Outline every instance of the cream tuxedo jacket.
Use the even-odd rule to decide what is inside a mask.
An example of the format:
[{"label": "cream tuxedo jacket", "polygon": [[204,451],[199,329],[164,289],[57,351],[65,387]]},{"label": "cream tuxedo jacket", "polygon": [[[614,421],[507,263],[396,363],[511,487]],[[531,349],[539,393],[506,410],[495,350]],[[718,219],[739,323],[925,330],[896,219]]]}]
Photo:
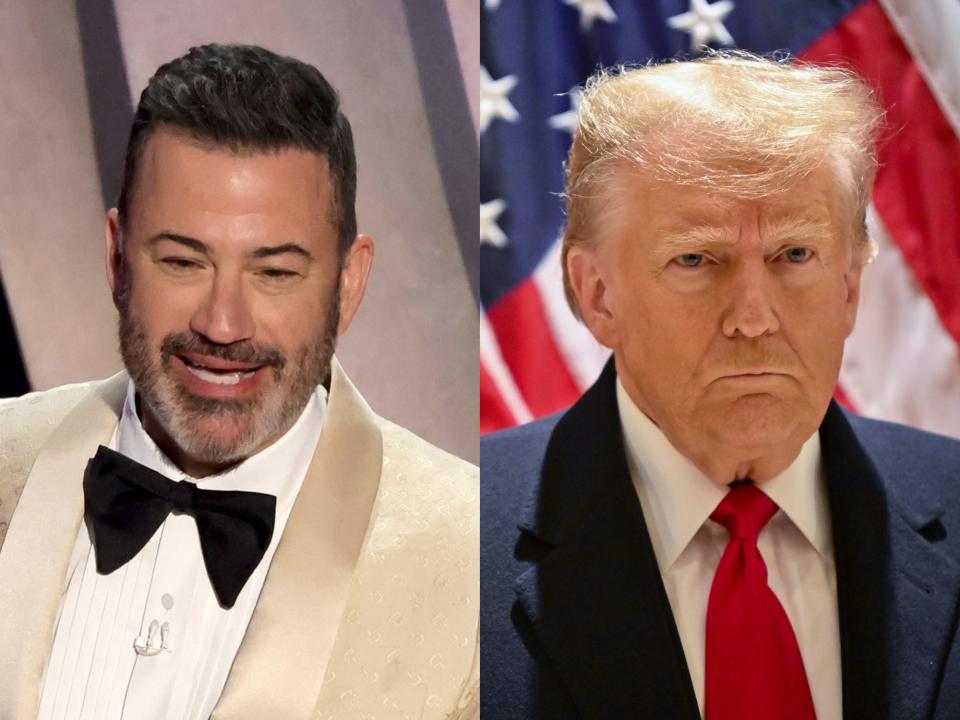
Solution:
[{"label": "cream tuxedo jacket", "polygon": [[[334,359],[327,417],[312,461],[269,570],[264,587],[213,718],[219,720],[278,718],[285,720],[433,720],[478,717],[479,687],[479,510],[477,468],[434,447],[405,430],[374,415]],[[37,716],[42,678],[52,642],[71,552],[83,515],[82,476],[98,445],[108,443],[119,420],[128,380],[123,372],[105,381],[69,386],[0,402],[0,720],[33,720]]]}]

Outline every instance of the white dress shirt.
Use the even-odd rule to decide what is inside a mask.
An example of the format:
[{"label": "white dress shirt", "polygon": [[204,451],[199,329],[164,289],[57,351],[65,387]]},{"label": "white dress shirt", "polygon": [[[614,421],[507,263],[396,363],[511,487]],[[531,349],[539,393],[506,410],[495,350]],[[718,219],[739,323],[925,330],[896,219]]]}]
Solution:
[{"label": "white dress shirt", "polygon": [[[110,447],[175,481],[188,480],[207,490],[246,490],[274,494],[277,498],[274,534],[264,556],[229,611],[219,605],[204,567],[195,521],[190,515],[170,515],[133,560],[107,576],[99,575],[85,524],[81,524],[74,548],[50,658],[45,672],[39,720],[206,720],[216,705],[254,610],[272,558],[309,465],[322,428],[326,405],[326,389],[318,387],[294,426],[275,443],[226,472],[197,480],[184,474],[165,457],[144,430],[136,413],[134,386],[130,382],[123,413]],[[142,644],[167,647],[154,655],[141,655],[133,650],[136,639]]]},{"label": "white dress shirt", "polygon": [[[706,614],[712,579],[729,539],[727,529],[708,518],[729,489],[713,482],[673,446],[660,429],[633,403],[618,380],[617,396],[629,468],[641,505],[686,658],[702,717],[704,712],[704,689]],[[803,446],[798,458],[782,473],[758,486],[781,508],[760,533],[757,546],[768,568],[768,584],[783,606],[795,633],[809,683],[818,720],[841,720],[842,694],[836,579],[828,505],[821,467],[819,435],[815,433]]]}]

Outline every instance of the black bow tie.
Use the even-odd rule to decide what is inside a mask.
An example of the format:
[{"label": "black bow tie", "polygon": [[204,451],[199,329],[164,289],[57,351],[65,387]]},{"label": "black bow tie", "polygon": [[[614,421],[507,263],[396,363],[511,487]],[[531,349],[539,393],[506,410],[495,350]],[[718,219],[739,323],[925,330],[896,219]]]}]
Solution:
[{"label": "black bow tie", "polygon": [[101,574],[109,574],[131,560],[151,538],[170,512],[187,513],[195,518],[207,573],[221,606],[231,608],[249,577],[262,559],[273,535],[276,500],[274,496],[258,492],[204,490],[187,481],[176,482],[116,452],[100,446],[94,458],[89,461],[84,478],[85,512],[92,525],[97,571]]}]

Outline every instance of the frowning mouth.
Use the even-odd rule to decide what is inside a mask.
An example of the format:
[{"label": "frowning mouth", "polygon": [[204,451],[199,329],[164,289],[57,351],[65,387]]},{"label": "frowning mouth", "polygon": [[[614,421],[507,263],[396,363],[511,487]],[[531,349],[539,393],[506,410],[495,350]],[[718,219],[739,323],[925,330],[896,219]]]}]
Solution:
[{"label": "frowning mouth", "polygon": [[722,377],[742,377],[765,376],[769,375],[778,376],[785,376],[788,374],[781,370],[770,368],[753,368],[755,369],[744,370],[723,375]]},{"label": "frowning mouth", "polygon": [[769,372],[765,371],[759,372],[752,371],[743,373],[726,375],[718,377],[716,382],[729,383],[752,387],[763,387],[773,384],[778,384],[783,381],[789,379],[790,376],[781,372]]}]

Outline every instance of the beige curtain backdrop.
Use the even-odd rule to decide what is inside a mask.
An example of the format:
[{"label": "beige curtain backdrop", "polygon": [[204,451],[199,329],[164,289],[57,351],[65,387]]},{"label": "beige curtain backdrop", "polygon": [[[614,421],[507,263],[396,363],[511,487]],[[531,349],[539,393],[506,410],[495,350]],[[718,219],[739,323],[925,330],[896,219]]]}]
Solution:
[{"label": "beige curtain backdrop", "polygon": [[[475,462],[478,458],[478,310],[459,246],[431,130],[421,82],[431,74],[415,60],[417,2],[394,0],[284,0],[265,4],[260,0],[167,0],[115,0],[115,13],[130,95],[116,101],[132,103],[158,65],[205,41],[252,43],[314,63],[339,90],[354,129],[359,169],[358,219],[361,230],[376,239],[376,259],[365,303],[338,351],[344,365],[376,411],[408,427],[438,445]],[[85,82],[97,83],[97,77],[86,78],[74,0],[0,0],[0,266],[32,387],[38,389],[105,376],[121,368],[116,348],[115,316],[104,279],[102,237],[103,203]],[[473,122],[470,138],[477,140],[476,64],[479,53],[479,3],[474,0],[446,0],[456,49],[449,57],[428,58],[439,68],[461,67]]]}]

